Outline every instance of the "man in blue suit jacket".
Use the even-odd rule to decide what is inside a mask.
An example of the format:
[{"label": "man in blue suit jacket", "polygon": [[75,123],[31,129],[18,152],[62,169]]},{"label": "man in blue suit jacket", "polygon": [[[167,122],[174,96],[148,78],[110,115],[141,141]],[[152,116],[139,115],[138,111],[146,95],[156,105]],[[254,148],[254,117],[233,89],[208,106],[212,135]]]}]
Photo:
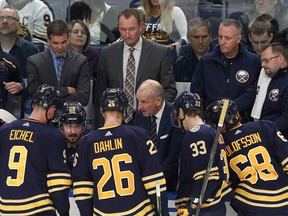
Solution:
[{"label": "man in blue suit jacket", "polygon": [[149,133],[151,132],[151,120],[152,116],[156,116],[157,130],[157,135],[154,143],[157,149],[158,149],[160,162],[161,162],[163,167],[164,173],[166,179],[167,191],[175,191],[178,179],[178,165],[180,149],[181,141],[183,136],[183,132],[180,129],[173,127],[170,120],[171,104],[164,99],[164,90],[161,84],[154,80],[148,79],[141,84],[137,91],[136,96],[138,103],[138,110],[135,116],[134,124],[143,128]]}]

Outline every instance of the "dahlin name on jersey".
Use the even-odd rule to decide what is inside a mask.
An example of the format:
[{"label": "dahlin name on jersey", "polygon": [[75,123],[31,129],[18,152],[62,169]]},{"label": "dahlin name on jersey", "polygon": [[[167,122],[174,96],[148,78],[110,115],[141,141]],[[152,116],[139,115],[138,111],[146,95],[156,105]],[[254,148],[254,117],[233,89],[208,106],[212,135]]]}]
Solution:
[{"label": "dahlin name on jersey", "polygon": [[116,138],[112,140],[106,140],[98,142],[95,142],[94,145],[94,151],[96,154],[99,153],[109,151],[118,150],[116,149],[121,149],[123,148],[122,143],[122,138]]}]

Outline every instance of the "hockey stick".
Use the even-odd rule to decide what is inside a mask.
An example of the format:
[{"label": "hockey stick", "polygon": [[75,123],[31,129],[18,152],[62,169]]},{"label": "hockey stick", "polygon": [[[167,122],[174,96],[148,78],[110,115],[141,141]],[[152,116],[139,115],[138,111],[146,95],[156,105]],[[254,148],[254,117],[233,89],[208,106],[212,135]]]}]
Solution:
[{"label": "hockey stick", "polygon": [[214,160],[218,144],[218,139],[220,135],[223,125],[227,110],[228,109],[229,101],[228,99],[224,99],[223,101],[223,105],[222,109],[218,123],[217,128],[216,135],[214,139],[210,154],[210,157],[208,163],[207,168],[204,179],[199,199],[199,202],[197,206],[195,216],[199,216],[200,211],[202,204],[203,199],[207,186],[209,177]]},{"label": "hockey stick", "polygon": [[161,207],[161,194],[159,181],[157,181],[156,184],[156,191],[157,205],[157,210],[159,214],[159,216],[160,216],[162,215],[161,210],[162,210]]}]

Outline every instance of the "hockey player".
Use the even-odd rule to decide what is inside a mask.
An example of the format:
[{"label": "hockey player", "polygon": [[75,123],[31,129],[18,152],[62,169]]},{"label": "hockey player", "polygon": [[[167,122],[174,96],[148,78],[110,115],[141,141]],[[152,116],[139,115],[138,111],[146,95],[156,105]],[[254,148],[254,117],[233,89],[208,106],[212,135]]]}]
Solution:
[{"label": "hockey player", "polygon": [[47,33],[47,27],[50,22],[53,21],[53,14],[52,12],[46,4],[40,0],[2,0],[2,3],[0,3],[0,7],[4,7],[8,5],[18,10],[19,11],[20,19],[21,24],[27,28],[30,32],[32,35],[32,42],[37,43],[42,43],[44,44],[46,48],[48,48],[48,44],[46,39]]},{"label": "hockey player", "polygon": [[[281,133],[271,121],[263,120],[241,124],[238,108],[234,102],[230,101],[224,122],[223,131],[223,137],[226,145],[225,149],[230,169],[230,179],[235,190],[235,195],[230,204],[235,210],[239,216],[288,216],[288,177],[287,173],[288,167],[288,141]],[[223,100],[220,99],[211,103],[207,108],[205,116],[207,123],[217,124],[223,105]]]},{"label": "hockey player", "polygon": [[[176,200],[175,202],[178,215],[183,216],[190,216],[194,215],[199,201],[200,194],[210,155],[211,148],[217,132],[203,123],[202,117],[201,100],[198,94],[193,93],[186,91],[181,94],[175,101],[173,105],[173,110],[171,114],[171,119],[174,126],[182,128],[186,133],[182,141],[180,156],[180,162],[179,183]],[[228,198],[228,194],[232,191],[226,182],[228,177],[228,164],[226,164],[226,158],[223,141],[219,139],[219,144],[216,151],[215,158],[208,181],[207,188],[203,200],[200,213],[201,216],[226,216],[226,211],[225,202]]]},{"label": "hockey player", "polygon": [[82,105],[78,102],[65,102],[62,110],[60,119],[59,120],[59,127],[67,139],[67,147],[64,151],[63,154],[70,169],[72,169],[76,151],[78,145],[83,135],[88,133],[85,126],[86,116],[86,111]]},{"label": "hockey player", "polygon": [[[128,101],[123,91],[119,88],[109,88],[104,91],[101,100],[101,109],[105,120],[104,127],[98,129],[81,139],[80,143],[77,149],[75,166],[72,170],[72,174],[75,199],[82,216],[101,215],[139,215],[143,216],[150,215],[168,215],[168,206],[165,180],[157,153],[157,151],[147,132],[143,129],[139,127],[128,125],[121,125]],[[156,185],[159,185],[158,195],[156,200]]]},{"label": "hockey player", "polygon": [[64,162],[62,154],[66,144],[66,139],[59,130],[48,124],[55,116],[57,110],[61,109],[62,105],[61,97],[59,91],[48,85],[41,85],[35,94],[32,101],[32,107],[33,111],[28,119],[24,119],[16,120],[8,124],[4,124],[0,129],[0,183],[1,187],[0,194],[1,200],[0,211],[0,215],[18,215],[24,216],[28,215],[41,216],[56,216],[55,208],[61,216],[69,216],[69,204],[68,193],[72,182],[68,167]]}]

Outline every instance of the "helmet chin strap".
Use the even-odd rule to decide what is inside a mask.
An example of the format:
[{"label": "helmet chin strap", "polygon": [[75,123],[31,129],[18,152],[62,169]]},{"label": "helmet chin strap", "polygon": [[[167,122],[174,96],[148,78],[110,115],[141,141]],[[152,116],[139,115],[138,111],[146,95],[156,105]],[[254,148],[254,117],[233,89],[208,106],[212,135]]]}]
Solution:
[{"label": "helmet chin strap", "polygon": [[183,125],[183,121],[185,118],[185,114],[184,117],[182,119],[178,119],[180,122],[181,128],[183,132],[187,132],[186,131]]},{"label": "helmet chin strap", "polygon": [[47,122],[47,124],[49,124],[51,120],[49,119],[48,118],[48,111],[47,109],[45,115]]},{"label": "helmet chin strap", "polygon": [[21,10],[25,5],[31,1],[32,0],[17,0],[11,1],[13,0],[8,0],[6,1],[10,4],[9,5],[18,10]]}]

